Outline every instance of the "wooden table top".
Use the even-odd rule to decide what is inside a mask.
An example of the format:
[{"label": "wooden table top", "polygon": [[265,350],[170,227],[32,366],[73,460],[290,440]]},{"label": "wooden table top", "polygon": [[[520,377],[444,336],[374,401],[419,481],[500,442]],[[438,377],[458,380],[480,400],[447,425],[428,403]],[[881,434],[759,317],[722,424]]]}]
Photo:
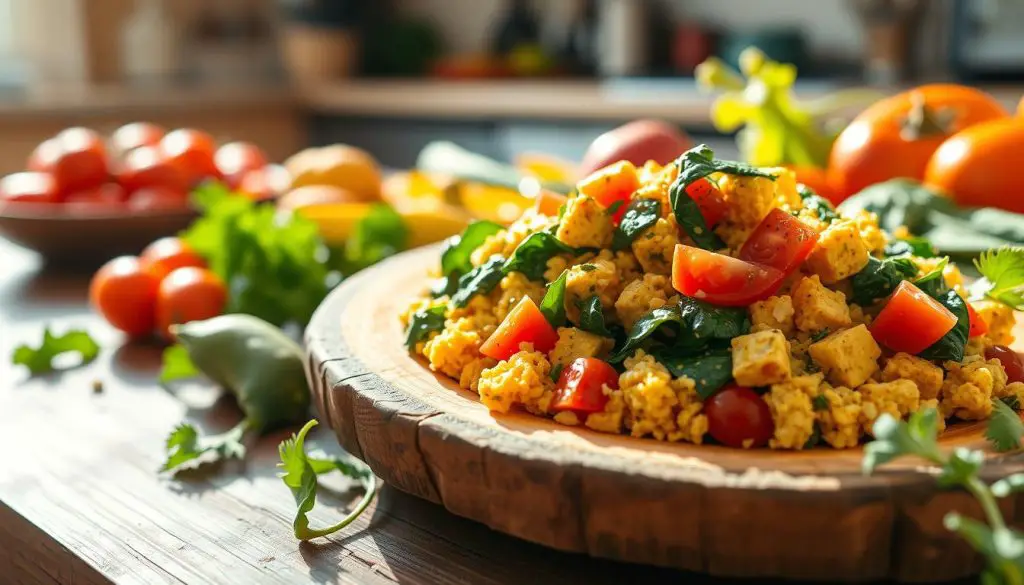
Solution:
[{"label": "wooden table top", "polygon": [[[437,506],[385,486],[374,505],[349,528],[326,539],[300,544],[291,533],[294,499],[276,475],[277,445],[286,433],[265,437],[253,446],[246,464],[233,461],[212,473],[177,481],[158,475],[166,433],[184,417],[211,431],[229,428],[240,416],[235,406],[204,386],[183,387],[172,394],[155,383],[161,348],[122,344],[122,337],[89,313],[86,300],[87,269],[78,274],[45,269],[35,257],[0,240],[0,507],[0,583],[39,584],[151,583],[224,584],[298,583],[380,585],[393,584],[620,584],[630,582],[719,584],[740,583],[654,568],[620,564],[557,552],[511,538],[451,514]],[[62,373],[30,379],[22,368],[14,369],[8,358],[16,344],[39,341],[45,323],[58,332],[73,327],[87,328],[105,348],[96,363]],[[340,516],[342,505],[355,499],[340,481],[323,483],[336,490],[320,498],[312,520],[321,526]],[[339,449],[333,437],[320,427],[312,436],[314,445],[329,451]],[[94,382],[101,381],[103,392],[94,392]]]}]

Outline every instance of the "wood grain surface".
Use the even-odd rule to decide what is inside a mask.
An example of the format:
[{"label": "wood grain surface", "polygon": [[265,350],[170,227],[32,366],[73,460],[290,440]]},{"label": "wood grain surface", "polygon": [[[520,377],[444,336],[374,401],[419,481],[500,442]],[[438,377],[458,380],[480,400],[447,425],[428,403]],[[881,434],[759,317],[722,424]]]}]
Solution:
[{"label": "wood grain surface", "polygon": [[[349,528],[329,538],[299,545],[290,533],[294,504],[290,493],[276,476],[276,447],[284,432],[253,443],[248,462],[225,465],[214,475],[195,475],[188,481],[173,481],[157,475],[165,433],[184,417],[209,430],[228,429],[239,417],[238,409],[201,385],[182,388],[174,396],[155,384],[159,347],[122,344],[122,338],[88,313],[86,303],[87,273],[54,272],[40,265],[38,257],[0,242],[0,519],[0,585],[143,583],[208,585],[294,583],[369,585],[472,584],[496,585],[585,583],[589,585],[617,585],[635,581],[723,585],[735,582],[675,571],[606,561],[559,552],[504,535],[450,513],[441,507],[387,486],[367,513]],[[46,323],[59,332],[72,327],[86,327],[105,348],[97,362],[82,368],[29,380],[24,370],[11,367],[9,353],[21,342],[37,342]],[[322,494],[312,521],[321,525],[337,518],[343,506],[359,494]],[[322,428],[312,435],[314,444],[329,451],[339,447],[329,432]],[[325,483],[336,491],[347,487],[338,481]],[[104,391],[94,394],[93,382],[102,381]]]},{"label": "wood grain surface", "polygon": [[[437,248],[425,248],[402,254],[352,278],[324,302],[307,331],[308,369],[317,405],[345,448],[361,457],[389,484],[501,531],[554,548],[601,557],[732,576],[768,576],[801,579],[932,581],[963,577],[979,569],[981,559],[942,526],[942,517],[948,509],[978,515],[976,504],[966,493],[936,490],[934,478],[917,470],[923,462],[905,459],[868,478],[860,473],[861,450],[753,451],[643,440],[568,427],[524,413],[493,415],[472,395],[442,376],[436,376],[404,350],[398,314],[427,284],[427,268],[436,260]],[[943,435],[944,447],[985,448],[981,424],[961,424]],[[990,454],[985,473],[993,477],[1024,470],[1019,458]],[[1004,513],[1013,519],[1019,500],[1003,499]]]}]

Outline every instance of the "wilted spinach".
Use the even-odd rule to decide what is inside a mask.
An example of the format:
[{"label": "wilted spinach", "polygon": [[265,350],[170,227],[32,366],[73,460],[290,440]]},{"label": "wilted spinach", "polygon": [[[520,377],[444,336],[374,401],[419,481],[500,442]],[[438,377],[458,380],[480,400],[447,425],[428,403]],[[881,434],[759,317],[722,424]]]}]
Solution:
[{"label": "wilted spinach", "polygon": [[445,313],[446,307],[441,305],[421,310],[414,313],[410,320],[405,343],[407,348],[411,350],[421,341],[428,338],[430,333],[443,330],[445,321]]},{"label": "wilted spinach", "polygon": [[539,307],[540,310],[552,327],[556,328],[561,327],[565,324],[566,318],[565,302],[566,282],[568,271],[563,271],[561,275],[549,285]]},{"label": "wilted spinach", "polygon": [[595,295],[586,300],[579,303],[580,312],[580,329],[598,335],[605,337],[613,337],[613,333],[608,329],[605,323],[602,304],[598,296]]},{"label": "wilted spinach", "polygon": [[641,234],[656,223],[661,216],[661,202],[655,199],[639,198],[631,201],[627,207],[621,221],[614,234],[612,245],[613,251],[625,250]]},{"label": "wilted spinach", "polygon": [[465,307],[473,297],[479,294],[487,294],[496,287],[504,275],[503,268],[505,260],[502,256],[495,254],[483,264],[473,269],[459,278],[457,290],[451,297],[452,304],[458,308]]},{"label": "wilted spinach", "polygon": [[[735,337],[748,333],[750,328],[750,323],[745,309],[728,307],[716,307],[684,295],[677,304],[656,308],[637,320],[627,335],[625,343],[610,357],[610,361],[617,362],[624,359],[660,330],[664,328],[665,338],[664,343],[681,355],[686,352],[696,354],[710,347],[723,346]],[[663,327],[670,324],[676,327]]]},{"label": "wilted spinach", "polygon": [[552,257],[560,253],[576,253],[576,249],[558,240],[553,234],[545,232],[536,232],[527,237],[514,251],[503,267],[504,275],[514,271],[520,272],[532,280],[543,280],[543,275],[547,268],[547,261]]},{"label": "wilted spinach", "polygon": [[867,265],[851,278],[852,300],[856,303],[862,305],[869,305],[878,299],[886,297],[894,291],[901,281],[914,278],[918,271],[917,267],[910,259],[902,257],[886,258],[882,260],[870,257]]},{"label": "wilted spinach", "polygon": [[652,355],[676,377],[684,376],[694,380],[697,393],[704,401],[725,385],[732,379],[732,362],[731,351],[727,349],[714,349],[698,355],[680,355],[667,346],[660,346],[652,349]]}]

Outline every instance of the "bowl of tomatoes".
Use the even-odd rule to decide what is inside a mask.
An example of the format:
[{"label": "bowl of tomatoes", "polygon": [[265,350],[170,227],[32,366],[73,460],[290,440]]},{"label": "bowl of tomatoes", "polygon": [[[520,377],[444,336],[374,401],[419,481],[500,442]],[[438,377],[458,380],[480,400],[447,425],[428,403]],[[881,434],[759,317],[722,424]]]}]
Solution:
[{"label": "bowl of tomatoes", "polygon": [[68,128],[39,144],[29,156],[25,170],[0,178],[0,237],[37,252],[50,262],[88,263],[135,251],[157,238],[175,234],[189,225],[196,216],[188,195],[197,184],[215,179],[260,199],[272,196],[265,176],[277,165],[269,165],[263,150],[248,142],[231,142],[220,145],[207,133],[185,127],[168,131],[152,123],[136,122],[121,127],[107,137],[85,127]]}]

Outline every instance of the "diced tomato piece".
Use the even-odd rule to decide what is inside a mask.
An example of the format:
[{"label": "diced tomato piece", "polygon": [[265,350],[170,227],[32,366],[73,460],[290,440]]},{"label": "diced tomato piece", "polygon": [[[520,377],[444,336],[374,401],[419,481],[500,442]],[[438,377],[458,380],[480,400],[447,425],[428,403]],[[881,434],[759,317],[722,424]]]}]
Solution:
[{"label": "diced tomato piece", "polygon": [[569,199],[564,195],[547,190],[541,189],[536,199],[536,208],[539,213],[551,217],[557,217],[560,209]]},{"label": "diced tomato piece", "polygon": [[686,193],[697,205],[708,227],[713,227],[719,223],[725,215],[727,206],[724,197],[718,187],[712,182],[706,178],[702,178],[686,186]]},{"label": "diced tomato piece", "polygon": [[597,358],[580,357],[576,359],[566,368],[562,370],[556,388],[557,392],[551,406],[552,411],[570,411],[583,415],[603,411],[608,399],[602,389],[606,384],[609,388],[617,389],[619,375],[611,365]]},{"label": "diced tomato piece", "polygon": [[1015,382],[1024,382],[1024,359],[1012,349],[1004,345],[994,345],[985,350],[985,356],[986,360],[998,359],[1003,367],[1007,377],[1007,383],[1011,384]]},{"label": "diced tomato piece", "polygon": [[745,306],[771,296],[779,289],[785,276],[783,272],[769,266],[763,266],[714,252],[680,244],[675,247],[672,280],[674,288],[683,294],[715,305],[726,306]]},{"label": "diced tomato piece", "polygon": [[972,338],[982,335],[988,332],[988,325],[968,302],[967,306],[969,317],[969,337]]},{"label": "diced tomato piece", "polygon": [[876,341],[894,351],[915,354],[919,353],[938,341],[957,324],[957,317],[948,309],[908,281],[903,281],[891,296],[882,310],[870,325],[870,330]]},{"label": "diced tomato piece", "polygon": [[505,360],[520,350],[520,344],[525,343],[531,343],[536,351],[547,353],[553,348],[558,338],[557,334],[534,302],[528,297],[524,297],[509,313],[495,331],[484,343],[479,350],[482,354],[497,360]]},{"label": "diced tomato piece", "polygon": [[577,189],[580,194],[591,197],[606,208],[610,207],[617,202],[623,202],[613,216],[616,224],[622,219],[631,196],[640,186],[636,167],[630,161],[621,161],[598,170],[585,178],[577,184]]},{"label": "diced tomato piece", "polygon": [[812,253],[819,238],[819,233],[791,215],[775,207],[763,219],[743,245],[739,253],[739,258],[746,261],[775,268],[788,275],[797,269]]},{"label": "diced tomato piece", "polygon": [[704,411],[708,420],[708,432],[717,441],[727,446],[739,448],[743,447],[752,448],[766,446],[774,433],[774,424],[768,404],[754,390],[731,383],[721,389],[704,402]]}]

